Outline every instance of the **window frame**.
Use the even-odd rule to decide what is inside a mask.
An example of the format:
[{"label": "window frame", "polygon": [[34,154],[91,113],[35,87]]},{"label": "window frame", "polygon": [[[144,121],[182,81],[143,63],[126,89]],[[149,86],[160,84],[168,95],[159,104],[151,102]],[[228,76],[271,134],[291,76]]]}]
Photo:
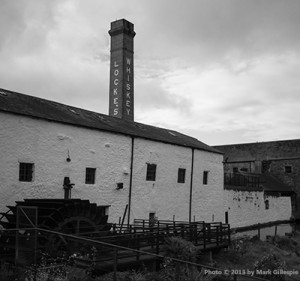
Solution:
[{"label": "window frame", "polygon": [[208,185],[208,177],[209,171],[203,171],[203,185]]},{"label": "window frame", "polygon": [[19,162],[19,181],[22,182],[33,182],[34,180],[34,163],[23,162]]},{"label": "window frame", "polygon": [[186,173],[186,169],[184,168],[178,168],[178,172],[177,183],[185,183]]},{"label": "window frame", "polygon": [[156,181],[156,176],[157,164],[153,164],[147,163],[146,177],[146,181]]},{"label": "window frame", "polygon": [[292,166],[290,165],[285,165],[284,168],[284,173],[287,174],[291,174],[293,169],[292,170]]},{"label": "window frame", "polygon": [[85,180],[85,184],[88,184],[92,185],[96,183],[96,168],[88,167],[86,167]]}]

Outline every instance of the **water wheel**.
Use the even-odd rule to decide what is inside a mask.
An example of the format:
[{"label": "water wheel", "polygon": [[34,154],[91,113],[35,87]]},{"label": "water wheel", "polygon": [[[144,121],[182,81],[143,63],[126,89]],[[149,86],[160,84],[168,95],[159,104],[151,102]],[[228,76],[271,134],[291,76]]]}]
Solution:
[{"label": "water wheel", "polygon": [[[55,253],[73,248],[76,243],[55,234],[48,233],[41,231],[38,232],[38,239],[35,239],[35,232],[29,229],[36,225],[38,228],[70,234],[77,235],[87,235],[91,237],[95,235],[100,236],[105,235],[109,232],[111,225],[107,223],[108,216],[107,213],[109,206],[99,206],[86,200],[76,199],[26,199],[23,201],[17,201],[15,206],[8,206],[8,212],[4,213],[0,213],[0,226],[6,230],[15,229],[17,227],[27,229],[20,231],[1,231],[0,244],[1,259],[15,258],[16,246],[19,252],[28,253],[32,258],[32,250],[34,246],[40,251],[51,253]],[[30,260],[30,256],[24,259]]]}]

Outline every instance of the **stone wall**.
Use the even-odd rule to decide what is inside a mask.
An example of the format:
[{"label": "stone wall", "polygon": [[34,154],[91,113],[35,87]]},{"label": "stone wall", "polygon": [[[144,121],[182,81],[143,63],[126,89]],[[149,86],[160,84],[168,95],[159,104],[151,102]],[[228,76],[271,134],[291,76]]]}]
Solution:
[{"label": "stone wall", "polygon": [[[260,173],[269,172],[289,186],[300,195],[300,139],[296,140],[292,140],[268,142],[229,145],[219,146],[213,146],[217,149],[225,153],[224,156],[224,170],[227,172],[232,172],[235,167],[239,170],[244,168],[248,169],[248,172],[252,172]],[[287,172],[285,167],[291,166],[291,172]]]}]

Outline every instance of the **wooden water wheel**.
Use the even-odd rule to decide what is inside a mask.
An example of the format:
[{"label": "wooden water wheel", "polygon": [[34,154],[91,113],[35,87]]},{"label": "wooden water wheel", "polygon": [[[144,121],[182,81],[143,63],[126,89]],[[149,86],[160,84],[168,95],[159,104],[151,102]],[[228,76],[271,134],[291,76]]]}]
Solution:
[{"label": "wooden water wheel", "polygon": [[38,239],[35,239],[34,232],[29,228],[37,227],[43,229],[75,235],[87,235],[92,236],[96,234],[97,236],[105,235],[109,232],[111,225],[107,223],[108,216],[107,213],[109,206],[98,206],[94,203],[90,203],[89,200],[73,199],[24,199],[24,201],[17,201],[15,206],[8,206],[8,212],[4,213],[0,213],[0,225],[6,230],[20,228],[28,230],[14,231],[1,231],[0,244],[1,259],[15,258],[16,247],[25,253],[27,248],[28,253],[32,252],[34,246],[40,251],[51,253],[56,253],[60,251],[66,251],[75,246],[73,243],[67,240],[62,237],[55,234],[50,234],[42,231],[38,231]]}]

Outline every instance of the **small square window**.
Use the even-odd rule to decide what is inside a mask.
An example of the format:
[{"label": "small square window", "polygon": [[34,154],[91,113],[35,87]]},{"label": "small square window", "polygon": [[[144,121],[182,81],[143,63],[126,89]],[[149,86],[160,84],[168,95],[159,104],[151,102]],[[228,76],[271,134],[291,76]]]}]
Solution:
[{"label": "small square window", "polygon": [[180,168],[178,170],[178,183],[185,183],[185,177],[186,169]]},{"label": "small square window", "polygon": [[285,166],[285,173],[292,173],[292,166]]},{"label": "small square window", "polygon": [[146,181],[155,181],[156,179],[156,169],[157,165],[155,164],[147,164],[147,168]]},{"label": "small square window", "polygon": [[88,184],[95,184],[95,178],[96,168],[86,168],[86,172],[85,183]]},{"label": "small square window", "polygon": [[33,180],[33,174],[34,164],[32,163],[20,163],[19,166],[19,181],[28,182],[32,182]]},{"label": "small square window", "polygon": [[204,171],[203,174],[203,184],[206,185],[208,184],[208,171]]}]

